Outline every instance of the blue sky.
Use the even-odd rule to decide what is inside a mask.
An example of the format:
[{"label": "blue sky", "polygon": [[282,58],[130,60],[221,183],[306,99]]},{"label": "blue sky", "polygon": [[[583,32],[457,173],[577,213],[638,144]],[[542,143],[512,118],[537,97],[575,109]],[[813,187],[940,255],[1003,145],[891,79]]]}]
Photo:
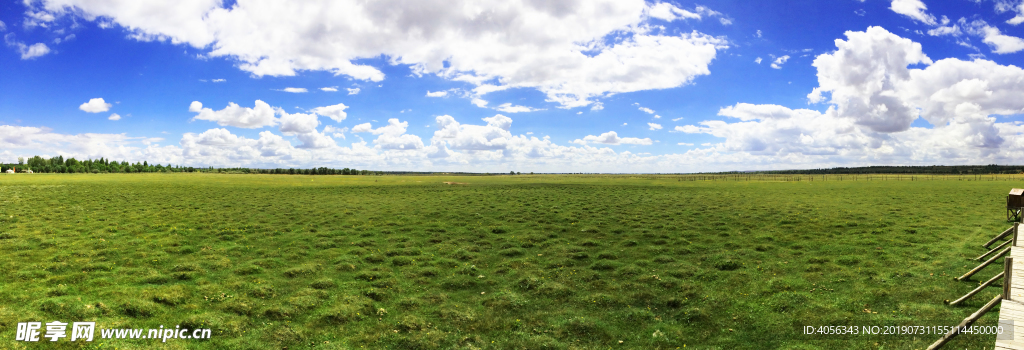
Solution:
[{"label": "blue sky", "polygon": [[297,4],[260,1],[116,1],[56,0],[0,3],[0,29],[5,45],[0,52],[0,163],[35,155],[117,159],[200,166],[299,167],[329,166],[389,170],[508,172],[681,172],[809,168],[838,166],[1024,163],[1024,69],[1024,5],[1020,0],[710,1],[706,2],[580,1],[310,1]]}]

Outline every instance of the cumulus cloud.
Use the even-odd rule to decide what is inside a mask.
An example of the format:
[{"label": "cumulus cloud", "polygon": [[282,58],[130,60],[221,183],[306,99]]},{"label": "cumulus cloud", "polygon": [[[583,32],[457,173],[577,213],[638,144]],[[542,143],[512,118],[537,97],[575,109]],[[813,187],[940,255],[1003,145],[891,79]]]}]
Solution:
[{"label": "cumulus cloud", "polygon": [[138,40],[166,40],[207,51],[204,57],[229,57],[239,61],[238,67],[257,76],[289,76],[305,70],[319,70],[377,83],[386,77],[379,68],[355,62],[366,58],[387,57],[390,64],[410,66],[414,75],[430,74],[483,87],[499,82],[501,88],[534,88],[547,95],[548,100],[567,108],[590,105],[598,98],[619,93],[679,87],[688,84],[697,76],[710,74],[708,66],[720,50],[727,48],[727,40],[698,32],[667,34],[650,25],[651,21],[697,20],[702,17],[714,17],[724,24],[732,23],[727,17],[702,5],[688,11],[666,2],[604,0],[571,2],[435,0],[415,1],[398,6],[384,2],[322,0],[296,5],[272,2],[244,1],[225,9],[218,0],[193,0],[180,3],[160,3],[117,0],[98,2],[83,0],[44,0],[31,2],[32,11],[60,16],[68,15],[120,26]]},{"label": "cumulus cloud", "polygon": [[88,113],[99,113],[109,111],[112,106],[112,104],[105,102],[103,98],[92,98],[87,102],[80,105],[79,109]]},{"label": "cumulus cloud", "polygon": [[280,91],[292,93],[305,93],[309,91],[305,88],[300,88],[289,87],[279,90]]},{"label": "cumulus cloud", "polygon": [[574,143],[584,145],[590,143],[595,143],[611,145],[633,144],[634,145],[650,145],[654,142],[649,138],[642,138],[644,139],[629,137],[619,137],[615,131],[610,131],[597,136],[589,135],[583,138],[572,141]]},{"label": "cumulus cloud", "polygon": [[362,90],[359,88],[347,88],[348,94],[349,95],[353,95],[357,94]]},{"label": "cumulus cloud", "polygon": [[893,0],[891,3],[890,9],[895,12],[927,25],[936,25],[936,21],[935,17],[927,13],[927,6],[920,0]]},{"label": "cumulus cloud", "polygon": [[487,106],[489,102],[485,100],[478,98],[473,98],[471,101],[472,104],[478,106],[476,107],[484,108],[488,108],[485,106]]},{"label": "cumulus cloud", "polygon": [[316,114],[303,114],[301,113],[289,114],[280,110],[277,112],[281,115],[279,119],[280,123],[279,131],[287,135],[307,134],[314,132],[320,123]]},{"label": "cumulus cloud", "polygon": [[[1017,97],[1024,93],[1024,70],[1015,66],[1005,66],[986,60],[965,61],[949,58],[933,62],[922,52],[919,44],[872,26],[866,32],[846,32],[847,40],[836,40],[837,51],[819,56],[813,65],[818,68],[819,86],[808,96],[812,102],[825,100],[823,93],[831,93],[828,109],[824,112],[767,104],[758,105],[742,103],[722,108],[718,114],[738,121],[712,120],[674,128],[675,132],[712,135],[724,141],[681,155],[666,156],[680,160],[713,155],[765,166],[780,163],[829,164],[906,164],[1013,163],[1011,155],[1023,148],[1024,124],[997,121],[995,116],[1020,114],[1024,109],[1024,100]],[[910,127],[918,115],[931,123],[932,128]],[[908,68],[916,64],[925,64],[924,68]]]},{"label": "cumulus cloud", "polygon": [[649,108],[643,107],[638,107],[639,110],[649,114],[654,114],[655,112],[655,111]]},{"label": "cumulus cloud", "polygon": [[311,110],[312,112],[322,116],[326,116],[339,123],[345,120],[348,114],[344,111],[349,107],[341,103],[334,105],[321,107],[317,107]]},{"label": "cumulus cloud", "polygon": [[339,137],[345,140],[345,133],[349,131],[349,128],[347,127],[338,128],[331,125],[326,125],[323,131],[324,134],[329,135],[333,137]]},{"label": "cumulus cloud", "polygon": [[222,82],[226,82],[226,79],[214,79],[210,81],[213,81],[211,82],[217,83]]},{"label": "cumulus cloud", "polygon": [[785,56],[777,57],[771,64],[771,68],[777,69],[781,69],[782,67],[781,66],[791,57],[788,55],[783,55]]},{"label": "cumulus cloud", "polygon": [[326,92],[337,92],[338,90],[336,86],[334,87],[323,87],[319,89]]},{"label": "cumulus cloud", "polygon": [[435,131],[433,139],[439,142],[444,142],[448,148],[456,150],[498,150],[507,148],[508,141],[512,136],[510,131],[512,120],[504,115],[499,114],[492,117],[482,118],[488,125],[462,125],[449,115],[444,115],[434,118],[440,130]]},{"label": "cumulus cloud", "polygon": [[6,31],[6,24],[2,21],[0,21],[0,32],[5,31]]},{"label": "cumulus cloud", "polygon": [[870,27],[864,32],[845,32],[848,40],[836,39],[837,52],[817,56],[812,65],[817,68],[819,85],[808,96],[811,103],[824,101],[823,93],[831,93],[830,103],[836,104],[838,116],[855,120],[857,124],[866,126],[877,132],[894,132],[906,130],[917,116],[915,110],[903,99],[899,97],[899,87],[911,77],[906,66],[919,63],[932,64],[931,60],[922,52],[920,44],[893,34],[880,27]]},{"label": "cumulus cloud", "polygon": [[[22,60],[33,59],[47,54],[51,52],[50,48],[45,43],[39,43],[28,45],[16,39],[14,33],[9,33],[4,36],[4,42],[10,47],[16,48],[20,54]],[[0,32],[6,29],[5,27],[0,27]],[[2,25],[1,21],[0,25]]]},{"label": "cumulus cloud", "polygon": [[542,110],[544,109],[537,109],[529,107],[516,105],[512,105],[511,103],[505,103],[493,108],[496,110],[508,113],[530,112]]},{"label": "cumulus cloud", "polygon": [[649,130],[660,130],[663,128],[662,125],[655,123],[647,123],[649,127]]},{"label": "cumulus cloud", "polygon": [[112,113],[108,118],[108,120],[116,121],[121,119],[121,116],[116,113]]},{"label": "cumulus cloud", "polygon": [[27,46],[21,43],[16,43],[16,47],[17,47],[21,55],[21,59],[24,60],[32,59],[34,58],[43,56],[51,52],[51,51],[47,45],[43,43],[37,43]]},{"label": "cumulus cloud", "polygon": [[388,120],[388,125],[373,129],[370,123],[366,123],[357,125],[352,128],[352,133],[369,133],[380,136],[372,142],[382,149],[393,150],[413,150],[422,149],[424,146],[421,138],[415,135],[410,134],[406,134],[408,127],[408,122],[402,122],[396,118],[392,118]]},{"label": "cumulus cloud", "polygon": [[757,64],[760,64],[762,62],[762,58],[761,57],[757,57],[754,62]]},{"label": "cumulus cloud", "polygon": [[192,120],[201,120],[212,121],[222,126],[230,126],[242,128],[258,128],[277,125],[279,121],[275,116],[275,110],[268,104],[260,100],[256,100],[253,108],[241,107],[233,102],[229,102],[227,107],[221,110],[215,111],[209,108],[203,108],[203,104],[198,101],[193,101],[190,105],[189,112],[198,113]]},{"label": "cumulus cloud", "polygon": [[428,90],[426,94],[427,97],[447,97],[449,92],[444,90],[432,92]]}]

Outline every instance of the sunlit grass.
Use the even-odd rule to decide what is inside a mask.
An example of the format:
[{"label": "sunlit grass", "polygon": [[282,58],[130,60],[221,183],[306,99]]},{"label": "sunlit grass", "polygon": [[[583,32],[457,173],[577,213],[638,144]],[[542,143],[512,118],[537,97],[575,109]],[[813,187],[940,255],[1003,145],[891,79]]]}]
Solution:
[{"label": "sunlit grass", "polygon": [[[418,349],[659,348],[875,348],[923,348],[939,337],[850,337],[829,341],[799,335],[801,325],[953,325],[997,293],[997,287],[955,308],[941,303],[968,292],[976,283],[951,281],[976,263],[967,261],[983,252],[979,245],[1007,227],[1003,214],[1004,194],[1018,183],[999,177],[981,181],[683,181],[671,176],[528,176],[472,177],[436,176],[322,176],[157,174],[133,175],[32,175],[0,176],[0,338],[13,340],[16,322],[95,320],[100,328],[183,326],[213,328],[210,341],[100,340],[90,347],[147,348],[364,348]],[[991,346],[995,337],[963,335],[950,348]],[[974,278],[983,281],[1002,269],[997,263]],[[981,322],[994,323],[995,312]]]}]

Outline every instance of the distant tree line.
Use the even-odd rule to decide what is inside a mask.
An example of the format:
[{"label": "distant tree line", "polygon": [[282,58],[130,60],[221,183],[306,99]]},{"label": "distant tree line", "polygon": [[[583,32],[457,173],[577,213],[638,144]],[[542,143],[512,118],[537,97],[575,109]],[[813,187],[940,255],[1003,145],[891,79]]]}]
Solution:
[{"label": "distant tree line", "polygon": [[142,173],[165,172],[191,172],[224,173],[271,174],[310,175],[379,175],[383,172],[347,168],[337,169],[322,167],[306,169],[281,169],[235,168],[191,167],[172,165],[151,164],[147,161],[132,163],[124,161],[113,161],[104,158],[80,160],[58,156],[47,159],[39,156],[35,156],[26,160],[22,157],[18,157],[18,163],[0,164],[0,172],[4,172],[9,169],[15,169],[19,172],[30,170],[36,173]]},{"label": "distant tree line", "polygon": [[287,168],[289,169],[278,168],[272,169],[246,168],[218,168],[212,171],[220,173],[234,173],[257,174],[276,174],[299,175],[380,175],[384,173],[377,171],[351,169],[349,168],[337,169],[322,167],[306,169]]},{"label": "distant tree line", "polygon": [[1024,166],[1018,165],[996,165],[971,165],[949,166],[879,166],[857,167],[839,167],[827,169],[814,169],[794,170],[772,171],[761,171],[755,173],[768,174],[934,174],[938,175],[943,174],[970,174],[974,175],[979,174],[1019,174],[1024,173]]}]

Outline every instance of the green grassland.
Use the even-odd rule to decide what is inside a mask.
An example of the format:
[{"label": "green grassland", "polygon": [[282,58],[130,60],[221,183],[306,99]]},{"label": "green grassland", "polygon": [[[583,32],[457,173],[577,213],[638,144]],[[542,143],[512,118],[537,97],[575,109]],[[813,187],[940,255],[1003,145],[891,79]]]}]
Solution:
[{"label": "green grassland", "polygon": [[[924,348],[940,336],[803,336],[799,327],[806,325],[954,325],[1000,292],[996,286],[958,307],[944,306],[943,299],[955,299],[1003,269],[996,263],[965,283],[951,280],[978,263],[969,260],[985,251],[979,246],[1009,226],[1004,217],[1004,194],[1022,183],[1007,177],[884,180],[774,181],[684,181],[674,176],[310,176],[180,174],[22,174],[0,176],[0,348],[333,349],[706,349],[899,349]],[[103,340],[88,343],[13,342],[18,321],[96,321],[98,328],[155,328],[161,325],[213,329],[210,340]],[[995,336],[961,335],[948,348],[991,348]],[[995,311],[978,323],[994,325]]]}]

